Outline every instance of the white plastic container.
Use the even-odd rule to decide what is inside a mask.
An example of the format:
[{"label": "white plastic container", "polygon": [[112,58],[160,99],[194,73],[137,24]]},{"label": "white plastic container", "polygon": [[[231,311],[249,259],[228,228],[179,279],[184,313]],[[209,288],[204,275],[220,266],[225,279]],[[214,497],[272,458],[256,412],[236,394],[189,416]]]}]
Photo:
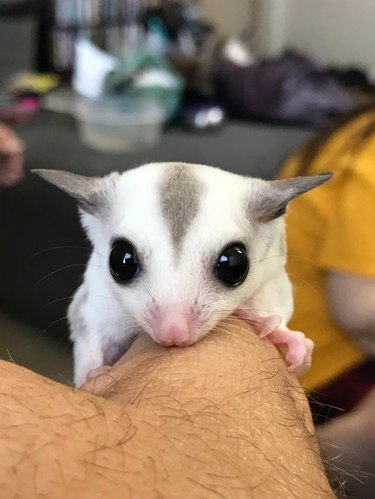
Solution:
[{"label": "white plastic container", "polygon": [[129,98],[121,98],[103,97],[96,100],[92,100],[81,97],[77,99],[75,114],[78,124],[79,135],[83,143],[88,147],[104,153],[119,153],[133,151],[154,146],[160,139],[164,118],[164,111],[156,102]]}]

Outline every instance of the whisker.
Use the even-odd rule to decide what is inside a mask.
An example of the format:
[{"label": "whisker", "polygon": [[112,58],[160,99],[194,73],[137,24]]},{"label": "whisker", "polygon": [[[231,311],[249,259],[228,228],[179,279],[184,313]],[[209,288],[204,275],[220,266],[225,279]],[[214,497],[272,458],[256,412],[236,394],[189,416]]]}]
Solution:
[{"label": "whisker", "polygon": [[293,273],[289,272],[288,271],[288,275],[291,279],[292,280],[297,280],[302,283],[306,285],[310,290],[314,291],[314,293],[318,295],[319,293],[318,288],[310,283],[310,282]]},{"label": "whisker", "polygon": [[[105,333],[108,329],[121,328],[129,327],[132,328],[139,326],[139,322],[135,319],[129,318],[128,320],[126,317],[122,317],[121,320],[107,324],[99,330],[92,331],[86,338],[85,336],[85,340],[87,343],[89,342],[96,336],[101,333]],[[126,321],[123,319],[127,319]]]},{"label": "whisker", "polygon": [[143,284],[142,285],[142,286],[149,295],[151,298],[153,302],[157,301],[155,299],[147,287]]},{"label": "whisker", "polygon": [[288,258],[293,258],[297,259],[304,260],[310,263],[316,267],[319,267],[319,263],[318,262],[313,260],[310,258],[303,255],[291,253],[288,253]]},{"label": "whisker", "polygon": [[[267,313],[267,316],[272,315],[280,315],[277,311],[269,309],[263,308],[257,308],[248,306],[239,306],[238,309],[251,312],[263,312]],[[231,314],[236,310],[230,309],[225,309],[221,308],[218,312],[225,312],[229,314]]]},{"label": "whisker", "polygon": [[48,274],[37,281],[36,286],[40,284],[45,280],[62,271],[71,268],[80,267],[84,267],[87,265],[85,264],[70,264],[57,269],[49,273]]},{"label": "whisker", "polygon": [[[68,328],[68,331],[63,335],[59,338],[58,345],[61,345],[63,341],[70,337],[70,332]],[[68,344],[64,349],[64,351],[70,349],[71,345]]]},{"label": "whisker", "polygon": [[52,247],[41,250],[31,255],[30,254],[30,258],[33,258],[42,254],[44,254],[51,251],[63,249],[78,249],[84,251],[92,251],[92,249],[87,247],[81,246],[54,246],[56,247]]},{"label": "whisker", "polygon": [[[36,282],[36,286],[43,282],[43,281],[56,274],[62,271],[70,268],[81,267],[87,267],[87,263],[80,263],[78,264],[70,264],[59,268],[51,272],[44,276]],[[101,265],[96,265],[94,266],[101,269],[105,268],[105,266]]]},{"label": "whisker", "polygon": [[46,307],[56,303],[62,301],[66,300],[71,299],[74,297],[74,293],[73,295],[62,297],[55,299],[45,304]]},{"label": "whisker", "polygon": [[274,258],[279,258],[284,257],[288,254],[284,253],[282,254],[272,255],[262,258],[258,260],[252,261],[251,264],[260,263],[266,260]]},{"label": "whisker", "polygon": [[40,333],[39,338],[40,338],[46,334],[49,330],[50,329],[56,324],[62,321],[67,319],[68,318],[67,314],[66,316],[61,317],[58,319],[57,319],[50,324]]}]

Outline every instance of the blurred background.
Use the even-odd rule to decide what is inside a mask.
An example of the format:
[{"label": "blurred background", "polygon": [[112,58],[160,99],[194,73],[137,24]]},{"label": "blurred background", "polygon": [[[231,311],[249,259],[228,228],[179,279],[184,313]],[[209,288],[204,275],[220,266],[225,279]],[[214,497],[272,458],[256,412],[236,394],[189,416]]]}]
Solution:
[{"label": "blurred background", "polygon": [[[71,384],[72,366],[66,314],[68,304],[81,279],[90,250],[78,220],[76,203],[67,196],[30,173],[33,168],[62,169],[85,175],[104,175],[114,170],[123,171],[148,161],[177,161],[212,164],[237,173],[270,179],[278,175],[285,158],[312,137],[348,115],[373,104],[375,95],[374,2],[370,0],[97,0],[0,0],[0,357],[19,363],[63,383]],[[371,119],[350,136],[368,139],[375,134],[375,114]],[[322,203],[318,197],[313,213],[325,222],[325,212],[320,214]],[[314,174],[327,169],[325,161],[317,168],[311,163]],[[307,232],[308,215],[301,221],[302,233]],[[357,362],[364,357],[353,348],[353,359]],[[374,497],[373,490],[364,494],[349,497]],[[357,387],[356,378],[351,377],[350,391]],[[367,379],[375,380],[373,363]],[[368,225],[363,231],[368,249]],[[345,145],[349,140],[343,136],[338,142]],[[326,232],[316,225],[320,238]],[[323,204],[329,199],[322,189]],[[368,454],[373,465],[373,446]],[[334,169],[336,151],[329,167]],[[336,377],[344,368],[338,363]],[[373,278],[375,271],[368,269],[368,277]],[[372,161],[373,152],[364,162]]]}]

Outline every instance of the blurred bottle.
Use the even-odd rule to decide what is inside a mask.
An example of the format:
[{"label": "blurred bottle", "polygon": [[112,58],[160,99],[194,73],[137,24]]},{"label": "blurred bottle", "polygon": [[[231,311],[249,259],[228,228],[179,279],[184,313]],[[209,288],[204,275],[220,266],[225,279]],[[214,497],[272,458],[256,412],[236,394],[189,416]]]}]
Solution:
[{"label": "blurred bottle", "polygon": [[52,71],[57,73],[66,81],[70,81],[74,64],[74,48],[76,39],[82,36],[87,37],[99,47],[118,57],[124,56],[128,52],[135,51],[141,42],[142,34],[142,20],[147,4],[147,0],[40,0],[36,62],[36,68],[40,71]]}]

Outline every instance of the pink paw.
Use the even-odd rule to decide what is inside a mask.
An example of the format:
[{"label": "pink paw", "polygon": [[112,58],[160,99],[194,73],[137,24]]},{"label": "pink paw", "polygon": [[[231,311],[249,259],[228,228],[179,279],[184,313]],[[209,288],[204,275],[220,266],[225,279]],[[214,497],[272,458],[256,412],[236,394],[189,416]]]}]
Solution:
[{"label": "pink paw", "polygon": [[235,311],[235,315],[244,320],[255,328],[258,332],[261,338],[267,337],[273,343],[278,347],[286,347],[287,351],[285,355],[285,359],[289,367],[289,371],[294,371],[297,375],[301,375],[310,368],[311,364],[312,353],[314,346],[313,342],[305,336],[302,332],[296,331],[291,331],[286,328],[280,328],[281,316],[275,315],[264,317],[260,317],[249,311],[239,309]]},{"label": "pink paw", "polygon": [[106,373],[110,368],[112,366],[104,365],[103,365],[88,372],[88,373],[86,377],[86,382],[87,382],[101,375]]},{"label": "pink paw", "polygon": [[314,346],[313,342],[302,333],[298,331],[292,331],[285,329],[277,328],[266,336],[277,346],[283,346],[287,347],[287,351],[285,357],[287,363],[290,371],[294,371],[297,375],[301,375],[310,368],[312,355]]}]

